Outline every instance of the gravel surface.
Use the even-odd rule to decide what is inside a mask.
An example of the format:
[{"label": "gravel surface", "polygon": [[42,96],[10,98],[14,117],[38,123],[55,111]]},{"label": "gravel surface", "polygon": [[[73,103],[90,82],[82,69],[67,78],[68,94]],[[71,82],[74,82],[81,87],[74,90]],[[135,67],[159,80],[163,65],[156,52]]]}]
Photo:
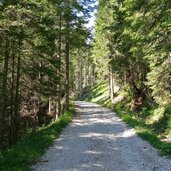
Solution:
[{"label": "gravel surface", "polygon": [[59,139],[55,140],[53,146],[48,149],[46,153],[37,164],[33,166],[33,170],[38,171],[171,171],[171,160],[164,157],[159,156],[157,150],[152,147],[149,143],[143,140],[136,135],[134,130],[118,118],[115,113],[94,103],[76,101],[77,110],[77,114],[73,121],[62,133]]}]

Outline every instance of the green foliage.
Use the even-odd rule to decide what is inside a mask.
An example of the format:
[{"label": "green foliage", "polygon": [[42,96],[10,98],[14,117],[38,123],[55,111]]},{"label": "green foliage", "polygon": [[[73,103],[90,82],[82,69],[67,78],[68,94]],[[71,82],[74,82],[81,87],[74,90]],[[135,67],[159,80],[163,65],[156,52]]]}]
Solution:
[{"label": "green foliage", "polygon": [[[119,104],[118,104],[113,108],[116,112],[123,120],[134,128],[139,136],[145,140],[149,141],[155,148],[159,149],[161,154],[164,155],[171,156],[171,143],[167,142],[162,142],[157,132],[154,131],[154,128],[155,126],[155,129],[161,129],[161,124],[159,128],[155,125],[153,128],[153,129],[146,125],[144,121],[141,117],[137,117],[134,113],[132,113],[127,109],[123,106],[125,105],[121,103]],[[150,110],[149,108],[148,110]],[[166,122],[166,119],[165,120]]]},{"label": "green foliage", "polygon": [[[171,114],[170,110],[171,102],[171,80],[170,33],[171,29],[170,24],[170,1],[166,0],[151,0],[147,1],[131,0],[126,0],[122,1],[118,0],[111,0],[107,1],[103,0],[99,0],[95,31],[95,36],[93,46],[93,57],[95,61],[102,61],[97,63],[97,72],[100,75],[97,79],[101,82],[107,78],[110,79],[111,72],[114,76],[114,80],[120,86],[120,90],[114,97],[113,102],[117,97],[119,93],[124,99],[121,103],[117,104],[114,108],[123,119],[134,127],[135,127],[140,136],[149,141],[163,153],[170,155],[171,151],[170,143],[160,141],[170,136],[171,127],[170,126]],[[89,98],[89,94],[86,99],[97,102],[108,107],[113,108],[108,96],[105,96],[103,92],[100,95],[100,91],[95,92]],[[102,73],[107,69],[109,70],[106,73],[106,78],[102,80]],[[137,112],[135,113],[130,113],[129,108]],[[99,90],[100,86],[95,89]]]},{"label": "green foliage", "polygon": [[152,107],[145,105],[143,107],[140,112],[134,113],[136,112],[131,112],[129,108],[127,106],[127,101],[124,100],[120,101],[113,105],[110,100],[108,96],[108,87],[107,82],[103,82],[100,84],[96,85],[90,89],[85,89],[85,92],[83,93],[82,100],[84,100],[98,103],[115,111],[119,116],[119,117],[135,129],[138,135],[142,138],[150,142],[155,148],[159,149],[160,153],[163,155],[171,156],[171,145],[170,141],[163,141],[163,139],[170,136],[171,127],[171,113],[170,106],[169,104],[165,111],[165,107],[164,109],[162,117],[157,121],[153,120],[153,123],[149,124],[148,121],[149,118],[154,115],[161,115],[155,111],[160,109],[159,105],[155,105]]},{"label": "green foliage", "polygon": [[[55,1],[41,0],[22,0],[20,1],[3,1],[0,5],[0,19],[0,97],[0,149],[16,141],[23,131],[28,128],[40,125],[44,123],[48,123],[63,111],[65,110],[69,100],[69,92],[73,92],[75,90],[76,84],[73,80],[77,73],[77,69],[73,64],[77,59],[77,54],[72,53],[84,48],[85,52],[87,47],[87,39],[89,35],[89,30],[84,26],[86,12],[81,2],[76,0],[63,2],[62,0]],[[73,74],[70,79],[69,74]]]},{"label": "green foliage", "polygon": [[170,1],[166,0],[155,0],[157,1],[149,0],[150,1],[128,0],[123,1],[117,0],[111,0],[107,1],[103,0],[99,0],[98,12],[97,13],[95,36],[93,51],[93,57],[97,63],[98,73],[102,76],[102,72],[106,70],[105,64],[108,63],[111,67],[112,71],[115,75],[115,79],[119,82],[122,87],[125,83],[130,86],[132,92],[136,97],[138,93],[134,90],[137,89],[146,100],[152,101],[152,96],[156,102],[163,106],[170,104],[171,96],[171,91],[170,87],[171,83],[170,51],[170,35],[169,37],[170,29]]},{"label": "green foliage", "polygon": [[60,117],[58,121],[54,121],[54,122],[47,126],[45,126],[35,130],[32,130],[25,134],[17,144],[6,150],[1,152],[0,155],[0,170],[3,171],[24,171],[31,170],[31,165],[39,159],[40,157],[45,151],[52,143],[54,139],[59,136],[60,133],[72,119],[74,111],[72,110],[67,112],[66,112],[61,116]]}]

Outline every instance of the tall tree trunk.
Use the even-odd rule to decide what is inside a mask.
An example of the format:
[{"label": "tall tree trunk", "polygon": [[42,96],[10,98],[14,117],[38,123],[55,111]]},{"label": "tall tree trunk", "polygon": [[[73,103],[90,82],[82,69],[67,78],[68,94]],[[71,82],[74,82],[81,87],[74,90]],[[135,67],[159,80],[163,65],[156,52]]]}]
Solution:
[{"label": "tall tree trunk", "polygon": [[[66,23],[66,30],[67,28],[66,39],[65,52],[66,54],[65,53],[66,57],[66,60],[65,58],[66,62],[66,93],[65,91],[66,95],[66,110],[69,110],[69,98],[70,88],[69,73],[70,68],[69,64],[70,60],[70,52],[69,37],[70,39],[69,33],[70,35],[69,30],[70,29],[69,22],[69,17],[67,14]],[[69,9],[69,0],[66,1],[66,2]]]},{"label": "tall tree trunk", "polygon": [[111,70],[110,77],[110,97],[113,104],[113,93],[114,95],[113,88],[113,74]]},{"label": "tall tree trunk", "polygon": [[23,39],[21,34],[21,37],[19,39],[19,53],[17,59],[17,72],[16,83],[15,102],[15,107],[14,111],[15,123],[14,121],[15,125],[14,131],[15,141],[18,137],[18,129],[17,129],[19,121],[19,117],[18,115],[20,102],[19,97],[20,81],[21,72],[20,74],[21,67],[21,53],[22,39]]},{"label": "tall tree trunk", "polygon": [[2,87],[1,101],[0,112],[0,149],[4,148],[3,147],[4,131],[4,122],[6,110],[6,105],[7,89],[7,81],[8,71],[9,67],[8,69],[9,61],[9,41],[10,40],[6,39],[5,55],[5,58],[3,72]]},{"label": "tall tree trunk", "polygon": [[111,100],[113,104],[114,102],[114,92],[115,94],[114,85],[114,75],[112,70],[111,75]]},{"label": "tall tree trunk", "polygon": [[114,79],[113,72],[111,68],[111,66],[109,66],[109,97],[111,100],[113,104],[114,96]]},{"label": "tall tree trunk", "polygon": [[52,102],[52,100],[50,96],[49,97],[49,102],[48,113],[51,114]]},{"label": "tall tree trunk", "polygon": [[14,96],[15,96],[14,92],[15,86],[14,87],[15,81],[15,53],[16,52],[12,53],[12,71],[11,86],[11,100],[10,109],[11,123],[10,122],[11,126],[11,136],[10,134],[11,139],[11,143],[13,143],[14,137],[14,127],[15,127],[14,123],[15,125],[14,120],[15,120],[14,113]]},{"label": "tall tree trunk", "polygon": [[62,44],[61,40],[62,42],[61,31],[61,26],[62,28],[61,24],[62,20],[61,22],[62,18],[61,14],[60,12],[59,25],[59,33],[60,31],[59,35],[58,50],[59,50],[58,55],[59,64],[58,73],[59,77],[58,90],[58,103],[57,107],[58,105],[58,110],[56,116],[56,120],[61,114],[61,62],[62,48],[61,50],[62,46]]},{"label": "tall tree trunk", "polygon": [[110,99],[111,97],[111,66],[109,64],[108,69],[109,74],[108,79],[108,87],[109,95],[108,95]]},{"label": "tall tree trunk", "polygon": [[95,71],[95,65],[93,64],[90,65],[89,76],[89,80],[90,80],[89,82],[89,86],[95,85],[94,84],[96,80]]},{"label": "tall tree trunk", "polygon": [[82,57],[81,50],[79,51],[78,60],[78,72],[77,76],[78,78],[77,77],[78,83],[77,82],[78,85],[78,89],[77,87],[78,91],[80,97],[81,95],[83,82],[82,75],[82,67],[83,69],[82,64]]}]

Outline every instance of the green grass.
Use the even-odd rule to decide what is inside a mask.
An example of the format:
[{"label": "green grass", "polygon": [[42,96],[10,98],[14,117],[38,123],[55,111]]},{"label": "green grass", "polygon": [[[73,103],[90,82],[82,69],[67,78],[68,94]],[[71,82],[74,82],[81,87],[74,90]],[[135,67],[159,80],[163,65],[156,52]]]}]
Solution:
[{"label": "green grass", "polygon": [[31,169],[31,165],[39,160],[39,159],[48,147],[52,144],[53,140],[57,138],[63,129],[64,128],[71,122],[73,115],[74,111],[73,109],[71,110],[66,112],[62,115],[60,117],[58,121],[55,121],[49,125],[29,132],[24,136],[22,138],[17,144],[10,148],[0,153],[0,171],[28,171]]},{"label": "green grass", "polygon": [[96,85],[89,90],[85,91],[90,93],[87,93],[83,94],[83,100],[94,102],[100,104],[105,107],[109,108],[115,111],[119,116],[119,117],[132,127],[135,128],[137,134],[143,139],[148,141],[153,146],[158,149],[161,155],[165,155],[171,157],[171,143],[169,142],[165,142],[161,141],[161,132],[167,134],[171,131],[171,115],[170,110],[165,113],[170,113],[166,115],[168,117],[163,117],[163,119],[153,123],[154,124],[149,124],[145,121],[148,117],[150,118],[155,111],[157,107],[151,108],[145,107],[138,113],[132,113],[126,106],[125,102],[120,102],[114,105],[113,105],[108,97],[108,93],[107,82],[103,82],[102,84]]},{"label": "green grass", "polygon": [[155,133],[151,127],[144,122],[141,118],[136,116],[135,114],[131,112],[121,105],[121,103],[114,106],[113,109],[120,117],[123,120],[135,129],[138,135],[143,139],[148,141],[152,145],[159,150],[161,155],[171,156],[171,143],[161,141],[159,137],[160,137],[159,135]]}]

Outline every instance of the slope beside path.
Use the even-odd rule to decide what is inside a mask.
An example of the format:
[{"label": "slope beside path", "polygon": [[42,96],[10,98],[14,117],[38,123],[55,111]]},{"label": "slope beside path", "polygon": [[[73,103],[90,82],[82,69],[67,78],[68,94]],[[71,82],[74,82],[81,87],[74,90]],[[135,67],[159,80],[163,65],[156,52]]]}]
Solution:
[{"label": "slope beside path", "polygon": [[94,103],[78,101],[76,103],[76,108],[77,114],[72,123],[64,130],[59,138],[55,140],[53,146],[48,149],[46,153],[37,164],[33,166],[33,170],[38,171],[171,171],[171,159],[164,157],[159,156],[157,150],[152,147],[149,143],[143,140],[136,135],[135,131],[126,124],[113,112]]}]

